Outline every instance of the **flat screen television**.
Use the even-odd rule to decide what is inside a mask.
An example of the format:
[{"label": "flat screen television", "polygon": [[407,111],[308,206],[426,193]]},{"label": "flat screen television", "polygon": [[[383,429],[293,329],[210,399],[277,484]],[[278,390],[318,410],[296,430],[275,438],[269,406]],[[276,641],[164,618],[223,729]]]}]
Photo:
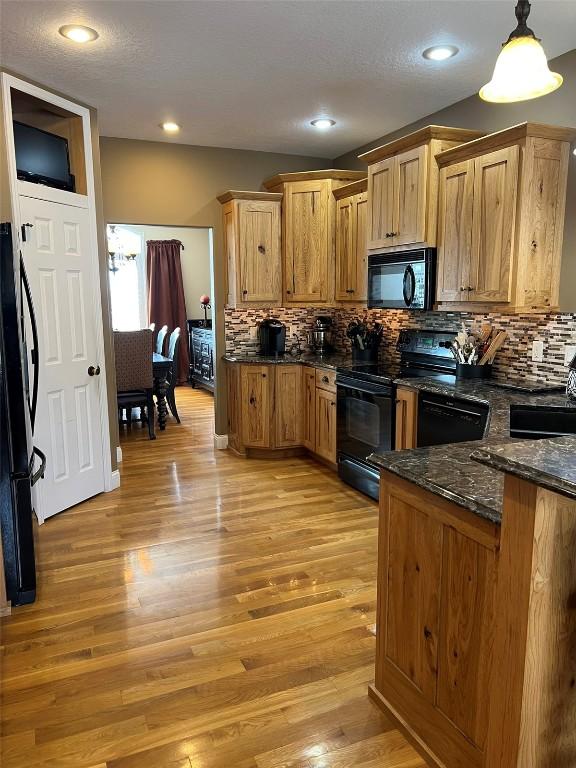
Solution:
[{"label": "flat screen television", "polygon": [[70,167],[68,147],[68,141],[64,138],[29,125],[13,121],[17,174],[18,179],[74,192],[76,187],[74,177],[70,172]]}]

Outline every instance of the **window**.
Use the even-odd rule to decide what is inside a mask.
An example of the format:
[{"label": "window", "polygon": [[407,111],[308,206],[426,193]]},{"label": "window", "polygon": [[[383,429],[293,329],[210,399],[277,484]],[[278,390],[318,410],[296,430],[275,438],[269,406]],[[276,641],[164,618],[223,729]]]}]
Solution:
[{"label": "window", "polygon": [[137,227],[127,227],[119,225],[109,225],[107,229],[108,239],[109,271],[112,323],[113,329],[122,331],[135,330],[147,327],[146,288],[146,273],[144,239]]}]

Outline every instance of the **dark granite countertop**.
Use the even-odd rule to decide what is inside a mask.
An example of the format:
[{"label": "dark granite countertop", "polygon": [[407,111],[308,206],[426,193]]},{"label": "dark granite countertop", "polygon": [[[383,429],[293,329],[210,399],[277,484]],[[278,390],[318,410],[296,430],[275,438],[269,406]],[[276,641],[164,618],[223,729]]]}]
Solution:
[{"label": "dark granite countertop", "polygon": [[471,455],[472,459],[494,469],[521,477],[553,491],[576,499],[576,436],[540,440],[524,440],[495,445],[486,445],[482,443]]},{"label": "dark granite countertop", "polygon": [[237,354],[231,353],[223,356],[224,361],[231,363],[251,364],[260,365],[274,365],[301,364],[313,367],[333,369],[334,370],[339,367],[346,367],[352,365],[351,355],[333,353],[324,355],[318,355],[310,353],[303,353],[299,355],[294,355],[286,354],[282,356],[268,356],[247,353]]},{"label": "dark granite countertop", "polygon": [[[547,486],[564,493],[569,488],[576,496],[576,438],[563,438],[539,441],[516,440],[510,437],[510,405],[517,404],[559,409],[576,408],[576,403],[569,401],[563,393],[532,394],[499,388],[488,382],[460,381],[451,384],[424,378],[400,379],[395,383],[418,390],[453,396],[489,404],[490,411],[485,437],[480,441],[457,443],[373,455],[369,458],[374,464],[410,481],[419,486],[464,507],[493,522],[500,523],[502,509],[504,477],[501,470],[510,471],[513,461],[516,473]],[[548,446],[554,443],[559,445],[550,454]]]}]

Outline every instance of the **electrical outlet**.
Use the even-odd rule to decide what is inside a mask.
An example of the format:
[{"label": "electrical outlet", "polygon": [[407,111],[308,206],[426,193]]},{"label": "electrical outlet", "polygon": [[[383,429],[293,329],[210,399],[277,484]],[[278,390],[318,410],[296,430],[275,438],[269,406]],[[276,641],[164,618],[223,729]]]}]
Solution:
[{"label": "electrical outlet", "polygon": [[539,340],[534,340],[532,346],[532,362],[543,362],[544,350],[544,345],[543,341]]},{"label": "electrical outlet", "polygon": [[255,325],[250,327],[250,337],[253,341],[258,339],[258,327],[259,326]]},{"label": "electrical outlet", "polygon": [[564,365],[568,367],[576,355],[576,344],[566,344],[564,347]]}]

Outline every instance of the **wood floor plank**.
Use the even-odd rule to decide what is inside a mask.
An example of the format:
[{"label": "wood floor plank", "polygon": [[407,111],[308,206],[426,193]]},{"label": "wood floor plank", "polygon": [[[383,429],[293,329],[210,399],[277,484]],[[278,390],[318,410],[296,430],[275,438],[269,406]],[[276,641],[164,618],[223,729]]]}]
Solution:
[{"label": "wood floor plank", "polygon": [[203,391],[177,389],[181,426],[170,419],[166,431],[150,442],[140,425],[122,431],[121,487],[61,513],[36,530],[39,590],[37,603],[13,611],[0,626],[0,762],[4,768],[312,768],[422,768],[426,765],[368,698],[366,685],[373,679],[377,522],[377,505],[345,485],[327,468],[305,457],[272,461],[241,459],[226,451],[214,451],[212,397]]}]

